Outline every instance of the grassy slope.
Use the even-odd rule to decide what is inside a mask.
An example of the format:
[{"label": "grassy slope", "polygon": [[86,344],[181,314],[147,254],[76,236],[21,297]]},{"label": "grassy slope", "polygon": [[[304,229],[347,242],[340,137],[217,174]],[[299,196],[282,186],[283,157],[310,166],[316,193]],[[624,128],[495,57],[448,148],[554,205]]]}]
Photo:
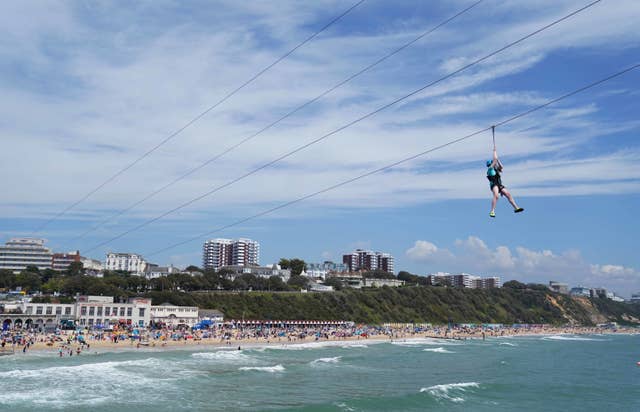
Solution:
[{"label": "grassy slope", "polygon": [[640,318],[640,306],[597,299],[577,299],[549,292],[532,290],[516,290],[507,288],[484,290],[426,287],[414,287],[392,288],[385,287],[371,290],[347,290],[331,293],[272,293],[260,292],[238,293],[206,293],[176,294],[155,292],[150,294],[155,304],[167,301],[177,304],[196,305],[202,308],[217,309],[223,312],[226,318],[249,319],[351,320],[364,323],[405,322],[420,322],[443,323],[450,321],[461,323],[542,323],[563,324],[570,322],[587,325],[607,320],[613,320],[624,323]]}]

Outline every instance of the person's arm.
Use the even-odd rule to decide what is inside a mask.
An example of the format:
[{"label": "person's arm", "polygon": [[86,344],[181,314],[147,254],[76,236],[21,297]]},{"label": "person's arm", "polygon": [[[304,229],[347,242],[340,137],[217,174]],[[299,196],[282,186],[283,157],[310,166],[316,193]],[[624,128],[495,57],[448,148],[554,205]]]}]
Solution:
[{"label": "person's arm", "polygon": [[503,166],[498,157],[496,149],[494,147],[493,154],[493,160],[492,167],[493,167],[499,171],[501,172],[503,170]]}]

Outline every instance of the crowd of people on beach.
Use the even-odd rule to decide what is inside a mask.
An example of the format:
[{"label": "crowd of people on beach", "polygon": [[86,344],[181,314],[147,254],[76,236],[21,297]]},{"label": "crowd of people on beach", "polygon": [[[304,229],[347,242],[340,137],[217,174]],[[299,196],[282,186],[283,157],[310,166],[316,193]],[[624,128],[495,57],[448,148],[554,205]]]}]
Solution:
[{"label": "crowd of people on beach", "polygon": [[124,328],[106,331],[82,329],[70,330],[57,330],[51,333],[30,329],[4,330],[0,335],[0,351],[25,352],[31,349],[57,350],[59,357],[78,355],[91,348],[116,347],[161,347],[192,344],[198,345],[203,344],[220,346],[266,344],[292,344],[319,341],[334,341],[372,339],[401,340],[421,337],[426,338],[465,340],[470,339],[484,339],[493,337],[538,334],[589,334],[622,332],[631,333],[638,333],[637,329],[568,326],[558,327],[547,325],[439,325],[389,324],[381,326],[357,325],[350,323],[327,325],[284,325],[246,324],[230,322],[199,330],[183,327]]}]

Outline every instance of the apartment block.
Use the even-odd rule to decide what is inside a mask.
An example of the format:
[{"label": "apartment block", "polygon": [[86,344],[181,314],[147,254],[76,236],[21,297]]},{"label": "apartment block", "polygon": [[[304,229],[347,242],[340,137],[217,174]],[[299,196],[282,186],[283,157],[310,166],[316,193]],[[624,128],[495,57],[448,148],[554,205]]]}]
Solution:
[{"label": "apartment block", "polygon": [[203,268],[217,270],[224,266],[242,266],[259,265],[259,257],[260,247],[258,242],[250,239],[242,238],[236,240],[219,238],[206,241],[203,246]]}]

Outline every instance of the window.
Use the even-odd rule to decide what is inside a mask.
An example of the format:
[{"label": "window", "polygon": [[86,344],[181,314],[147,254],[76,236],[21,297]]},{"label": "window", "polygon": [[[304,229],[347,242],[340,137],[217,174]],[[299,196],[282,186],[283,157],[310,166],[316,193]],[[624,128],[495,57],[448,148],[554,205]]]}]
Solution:
[{"label": "window", "polygon": [[27,308],[26,306],[26,312],[24,313],[28,314],[32,314],[33,310],[33,307],[32,306],[28,306]]},{"label": "window", "polygon": [[131,317],[132,315],[132,308],[130,307],[128,308],[127,309],[127,317]]},{"label": "window", "polygon": [[60,306],[56,307],[56,315],[61,315],[62,313],[62,307],[58,307]]},{"label": "window", "polygon": [[109,316],[110,312],[110,307],[105,307],[104,310],[104,314],[105,316]]},{"label": "window", "polygon": [[87,308],[86,306],[82,306],[81,309],[81,316],[86,316],[87,312]]},{"label": "window", "polygon": [[120,316],[123,317],[125,316],[125,307],[121,307],[120,310]]},{"label": "window", "polygon": [[96,315],[98,316],[102,316],[102,312],[103,308],[101,307],[97,307]]},{"label": "window", "polygon": [[139,317],[144,317],[145,313],[145,308],[139,308]]},{"label": "window", "polygon": [[93,306],[89,308],[89,314],[90,316],[94,316],[95,314],[95,306],[94,308]]},{"label": "window", "polygon": [[91,326],[93,325],[93,319],[88,319],[88,325]]},{"label": "window", "polygon": [[102,319],[96,319],[96,323],[97,325],[101,325],[102,323]]},{"label": "window", "polygon": [[37,306],[36,309],[36,314],[41,314],[39,315],[43,314],[43,307],[41,306]]},{"label": "window", "polygon": [[71,313],[71,307],[66,307],[65,310],[65,315],[70,315]]}]

